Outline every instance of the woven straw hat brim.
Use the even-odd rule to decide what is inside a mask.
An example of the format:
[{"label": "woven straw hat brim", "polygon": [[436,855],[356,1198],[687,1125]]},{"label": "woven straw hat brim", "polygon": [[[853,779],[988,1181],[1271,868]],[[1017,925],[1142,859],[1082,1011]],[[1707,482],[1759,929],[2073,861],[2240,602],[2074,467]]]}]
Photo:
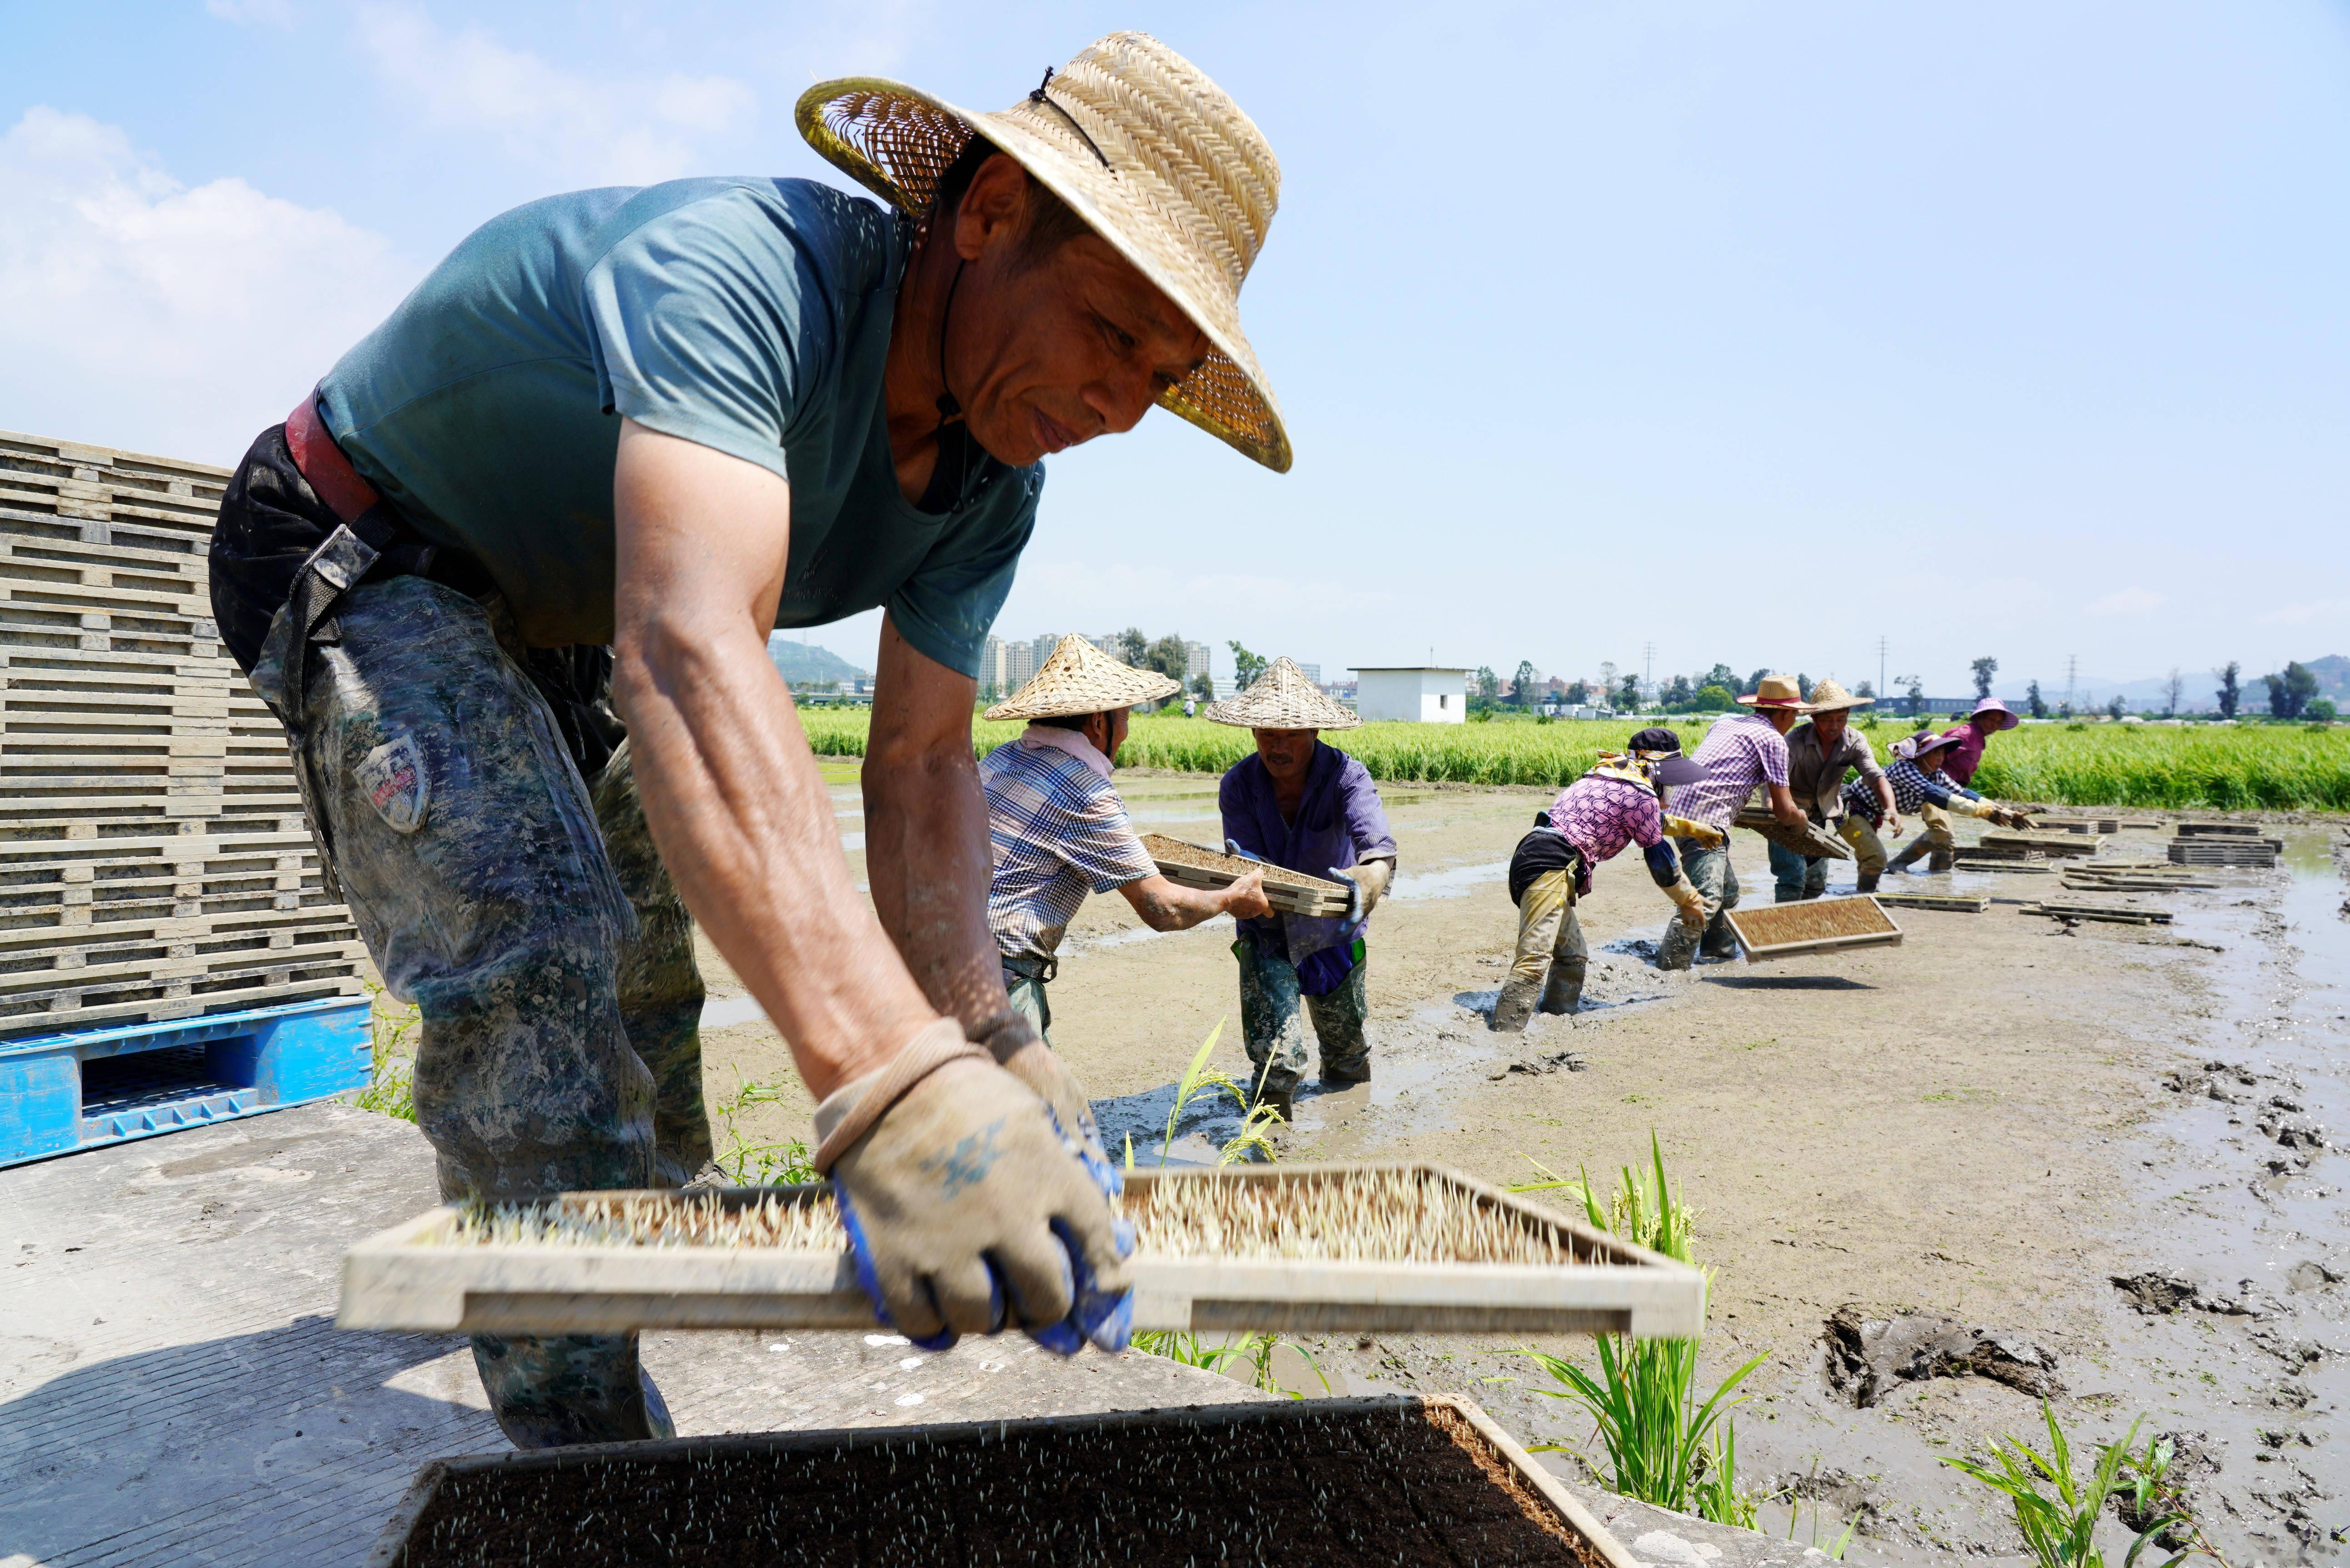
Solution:
[{"label": "woven straw hat brim", "polygon": [[1075,634],[1068,634],[1036,674],[1009,699],[984,711],[987,721],[1032,720],[1082,715],[1124,708],[1172,696],[1180,690],[1179,682],[1157,671],[1134,669],[1107,656]]},{"label": "woven straw hat brim", "polygon": [[1217,723],[1250,729],[1320,730],[1350,730],[1363,724],[1359,715],[1327,696],[1308,680],[1300,667],[1285,657],[1277,659],[1259,680],[1235,697],[1209,704],[1201,711],[1201,716]]},{"label": "woven straw hat brim", "polygon": [[1814,713],[1846,710],[1873,705],[1874,698],[1854,697],[1834,680],[1824,680],[1814,688],[1813,694],[1807,704],[1809,711]]},{"label": "woven straw hat brim", "polygon": [[[1255,126],[1196,67],[1144,34],[1118,34],[1097,42],[1054,78],[1048,90],[1057,109],[1024,99],[1000,114],[979,114],[887,78],[847,78],[817,84],[799,99],[795,119],[818,154],[909,214],[927,212],[937,182],[975,132],[1014,158],[1184,312],[1212,345],[1200,367],[1159,399],[1159,404],[1276,472],[1288,472],[1294,457],[1277,402],[1239,319],[1237,296],[1277,203],[1279,167]],[[1062,113],[1076,119],[1116,169],[1105,169]]]}]

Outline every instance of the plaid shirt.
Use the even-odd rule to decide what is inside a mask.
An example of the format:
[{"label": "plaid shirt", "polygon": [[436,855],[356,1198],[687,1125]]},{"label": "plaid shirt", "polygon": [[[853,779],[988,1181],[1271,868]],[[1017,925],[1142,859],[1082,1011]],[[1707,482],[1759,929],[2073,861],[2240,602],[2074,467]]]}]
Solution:
[{"label": "plaid shirt", "polygon": [[[1980,799],[1972,791],[1960,787],[1947,773],[1939,769],[1930,775],[1924,773],[1912,759],[1898,756],[1884,770],[1884,777],[1891,786],[1898,813],[1915,815],[1922,802],[1947,808],[1953,794]],[[1847,784],[1843,796],[1847,806],[1875,826],[1884,818],[1881,803],[1864,780],[1856,779]]]},{"label": "plaid shirt", "polygon": [[1139,840],[1117,792],[1109,782],[1065,750],[1014,742],[993,750],[979,765],[989,810],[993,872],[988,902],[989,921],[1001,953],[1007,957],[1051,958],[1067,925],[1090,892],[1106,892],[1156,875],[1158,868]]},{"label": "plaid shirt", "polygon": [[1627,780],[1586,775],[1559,794],[1549,810],[1550,826],[1581,851],[1583,865],[1577,886],[1578,898],[1590,894],[1594,868],[1634,842],[1648,849],[1662,842],[1661,811],[1653,789]]},{"label": "plaid shirt", "polygon": [[1790,756],[1787,743],[1767,718],[1757,712],[1729,715],[1714,722],[1690,760],[1713,770],[1713,777],[1670,790],[1669,807],[1674,814],[1705,826],[1727,830],[1758,784],[1788,784]]}]

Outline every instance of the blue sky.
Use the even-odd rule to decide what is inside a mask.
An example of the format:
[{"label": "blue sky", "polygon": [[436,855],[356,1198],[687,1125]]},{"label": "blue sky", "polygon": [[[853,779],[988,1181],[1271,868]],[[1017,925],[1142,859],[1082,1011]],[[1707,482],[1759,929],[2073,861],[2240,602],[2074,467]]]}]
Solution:
[{"label": "blue sky", "polygon": [[[1299,453],[1291,475],[1270,476],[1170,416],[1053,461],[1037,535],[998,628],[1007,635],[1137,625],[1342,666],[1437,660],[1586,674],[1654,654],[1659,673],[1726,662],[1875,679],[1883,635],[1890,672],[1962,691],[1970,657],[2061,686],[2068,655],[2100,682],[2241,659],[2251,671],[2350,648],[2350,11],[2322,4],[1330,5],[557,5],[231,0],[0,4],[0,427],[229,462],[454,242],[497,211],[554,190],[722,171],[827,176],[790,127],[794,99],[824,76],[889,74],[977,107],[1001,107],[1098,33],[1139,26],[1192,57],[1252,113],[1284,161],[1283,207],[1242,304]],[[869,663],[873,617],[815,638]]]}]

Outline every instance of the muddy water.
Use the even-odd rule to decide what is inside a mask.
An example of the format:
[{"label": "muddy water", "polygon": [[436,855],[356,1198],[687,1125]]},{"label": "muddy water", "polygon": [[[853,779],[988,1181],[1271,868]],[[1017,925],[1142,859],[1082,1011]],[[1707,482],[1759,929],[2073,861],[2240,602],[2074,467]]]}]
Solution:
[{"label": "muddy water", "polygon": [[[1984,893],[2000,901],[1981,916],[1900,909],[1901,948],[1661,976],[1644,962],[1670,912],[1637,863],[1609,865],[1580,911],[1596,955],[1585,1010],[1505,1041],[1482,1027],[1515,933],[1502,870],[1540,792],[1420,789],[1389,798],[1403,873],[1369,933],[1374,1080],[1326,1095],[1309,1078],[1284,1149],[1290,1158],[1426,1158],[1507,1182],[1587,1165],[1596,1176],[1646,1156],[1652,1130],[1698,1215],[1700,1254],[1717,1270],[1707,1378],[1767,1352],[1737,1421],[1742,1475],[1805,1494],[1794,1532],[1826,1545],[1857,1518],[1848,1560],[1920,1563],[2020,1549],[2004,1512],[1939,1460],[2038,1423],[2033,1397],[1972,1375],[1898,1383],[1873,1407],[1856,1410],[1824,1376],[1823,1322],[1847,1303],[1880,1317],[1920,1310],[2043,1349],[2054,1357],[2060,1416],[2079,1439],[2118,1434],[2135,1416],[2195,1439],[2212,1462],[2198,1497],[2234,1563],[2334,1563],[2345,1550],[2324,1534],[2350,1521],[2349,1434],[2342,1430],[2350,1243],[2339,1143],[2350,1142],[2350,930],[2330,827],[2290,827],[2286,872],[2198,872],[2219,889],[2130,897],[2177,914],[2174,927],[2063,926],[2019,912],[2057,878],[1986,871],[1905,879],[1916,890]],[[1092,899],[1072,928],[1053,998],[1055,1041],[1093,1088],[1105,1127],[1148,1162],[1163,1141],[1176,1077],[1221,1021],[1216,1065],[1244,1078],[1228,923],[1157,936],[1114,897]],[[1337,1389],[1466,1392],[1528,1441],[1586,1442],[1590,1432],[1510,1345],[1404,1336],[1307,1344]],[[709,1089],[730,1092],[736,1075],[788,1082],[782,1045],[713,961]],[[1120,777],[1138,820],[1189,838],[1214,838],[1212,780]],[[1238,1126],[1238,1106],[1208,1095],[1186,1107],[1168,1154],[1207,1160]],[[2110,1280],[2155,1273],[2193,1290],[2178,1311],[2141,1313]],[[1772,897],[1761,841],[1740,834],[1734,858],[1749,903]],[[752,1137],[806,1130],[806,1106],[796,1095],[744,1120]],[[2160,857],[2160,837],[2129,833],[2108,854]],[[843,832],[858,830],[852,771],[841,770]],[[1587,1341],[1545,1347],[1588,1359]]]}]

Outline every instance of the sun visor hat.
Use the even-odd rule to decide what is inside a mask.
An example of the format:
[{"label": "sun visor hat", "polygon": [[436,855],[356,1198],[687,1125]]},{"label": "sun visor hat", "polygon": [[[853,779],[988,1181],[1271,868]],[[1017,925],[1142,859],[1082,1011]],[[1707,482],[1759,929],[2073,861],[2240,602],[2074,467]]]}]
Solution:
[{"label": "sun visor hat", "polygon": [[1668,786],[1678,786],[1703,781],[1713,776],[1711,769],[1685,757],[1675,755],[1659,760],[1654,766],[1654,776],[1658,782]]},{"label": "sun visor hat", "polygon": [[1711,771],[1681,756],[1681,740],[1672,730],[1653,726],[1633,734],[1627,744],[1628,751],[1645,765],[1655,782],[1669,786],[1695,783],[1711,776]]}]

